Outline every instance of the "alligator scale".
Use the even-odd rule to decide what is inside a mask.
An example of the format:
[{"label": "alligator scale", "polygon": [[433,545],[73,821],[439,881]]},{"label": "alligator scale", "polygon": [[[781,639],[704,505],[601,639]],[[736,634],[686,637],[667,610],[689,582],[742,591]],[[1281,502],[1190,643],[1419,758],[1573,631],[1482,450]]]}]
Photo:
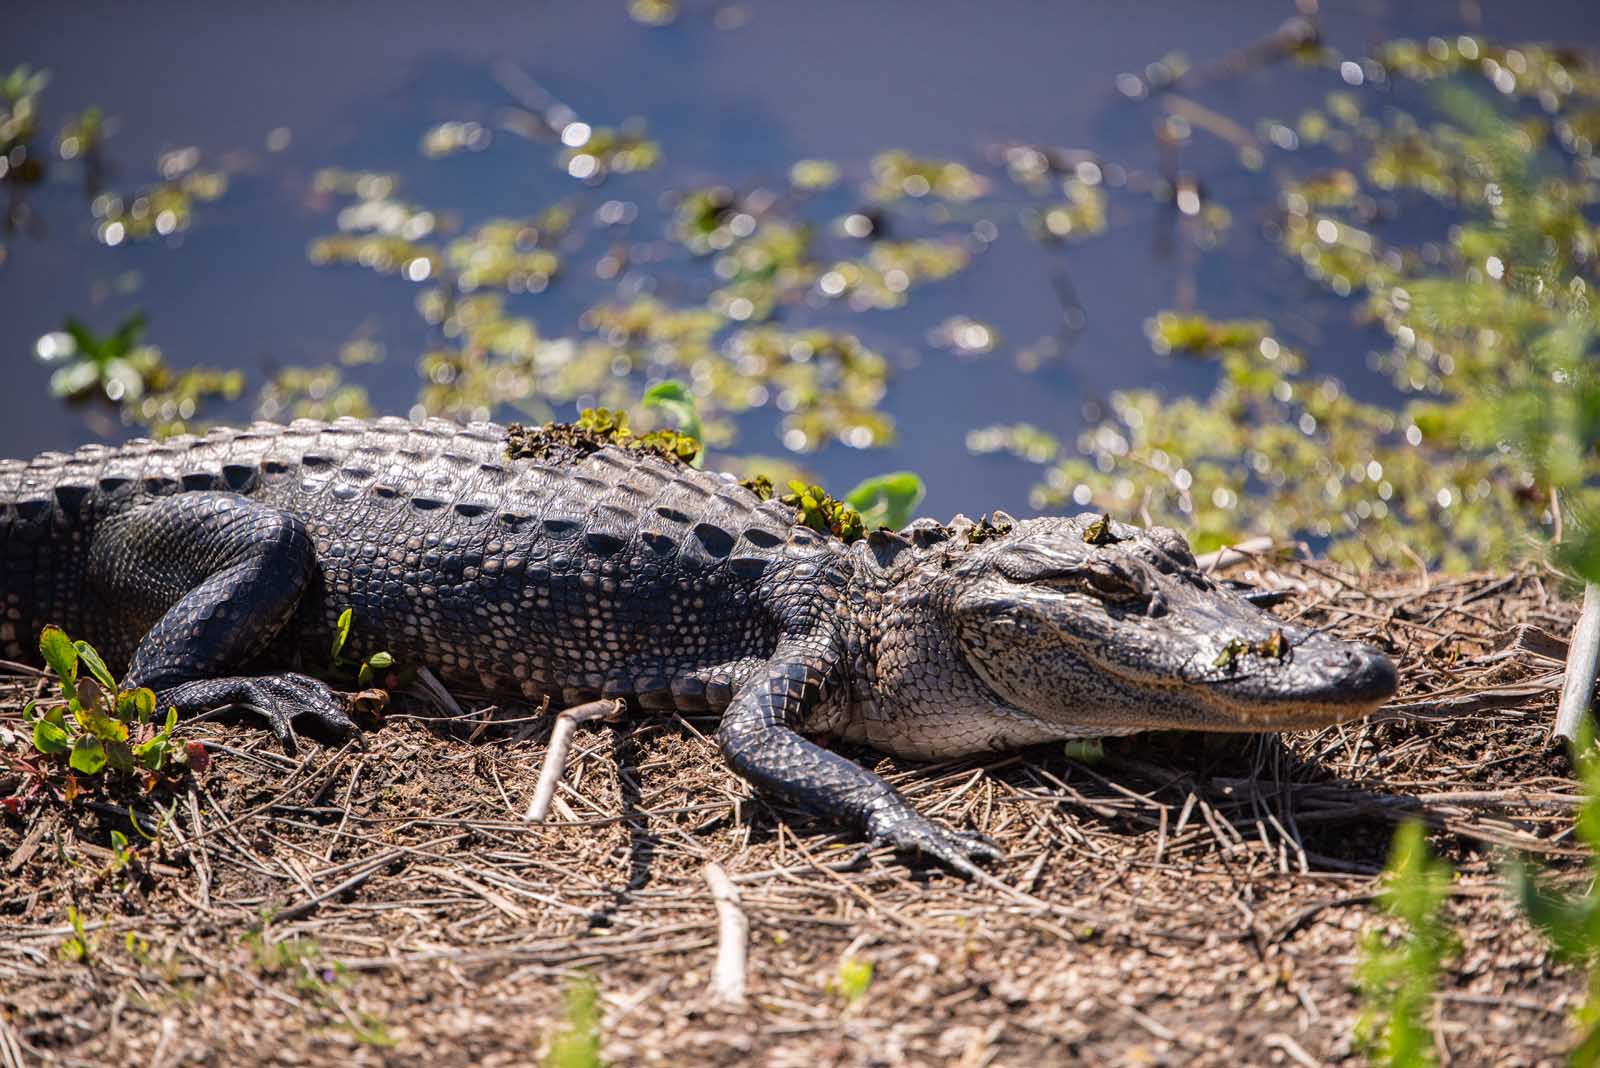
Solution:
[{"label": "alligator scale", "polygon": [[501,426],[377,419],[268,425],[0,462],[0,656],[36,661],[39,629],[51,622],[93,642],[130,685],[148,686],[184,714],[235,704],[258,710],[286,743],[299,716],[339,733],[353,729],[342,700],[319,681],[284,668],[324,658],[338,615],[353,609],[352,650],[386,649],[465,691],[573,704],[599,696],[625,697],[634,708],[721,712],[720,747],[735,770],[760,789],[966,872],[995,851],[979,836],[952,831],[918,814],[885,780],[803,736],[845,737],[903,757],[941,758],[1060,739],[1167,729],[1271,731],[1324,725],[1369,713],[1395,690],[1395,668],[1380,652],[1282,622],[1200,572],[1182,535],[1085,517],[940,525],[925,521],[849,544],[797,524],[794,509],[760,497],[731,478],[618,447],[511,460]]}]

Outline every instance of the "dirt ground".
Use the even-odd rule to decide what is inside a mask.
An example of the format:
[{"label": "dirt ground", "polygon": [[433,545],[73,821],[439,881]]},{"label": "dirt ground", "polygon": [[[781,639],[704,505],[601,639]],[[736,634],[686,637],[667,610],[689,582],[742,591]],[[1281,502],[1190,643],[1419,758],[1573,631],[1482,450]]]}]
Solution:
[{"label": "dirt ground", "polygon": [[[1371,896],[1395,825],[1418,816],[1461,874],[1448,908],[1462,945],[1447,967],[1434,1019],[1443,1065],[1558,1065],[1583,977],[1555,962],[1499,888],[1499,863],[1514,850],[1576,874],[1582,860],[1569,835],[1575,792],[1566,755],[1546,742],[1573,606],[1558,599],[1549,575],[1348,575],[1321,563],[1258,564],[1233,572],[1294,594],[1276,611],[1385,645],[1401,659],[1403,690],[1392,708],[1361,724],[1280,737],[1145,735],[1106,742],[1102,759],[1071,760],[1057,746],[991,759],[924,765],[852,752],[899,784],[922,810],[996,838],[1008,857],[977,885],[907,863],[751,794],[718,760],[711,719],[645,719],[582,730],[550,825],[521,823],[550,724],[522,709],[474,709],[455,722],[421,704],[403,705],[353,745],[305,745],[290,759],[255,725],[205,721],[181,729],[210,748],[212,767],[172,794],[35,798],[20,815],[0,815],[0,1065],[532,1064],[544,1057],[574,976],[592,977],[603,1009],[603,1055],[611,1065],[1312,1065],[1361,1062],[1350,1037],[1359,1008],[1352,977],[1363,932],[1382,921]],[[719,929],[704,866],[713,860],[733,876],[750,929],[747,1007],[719,1008],[707,996]],[[27,755],[19,710],[40,680],[17,675],[0,701],[0,796],[19,788],[11,757]],[[128,803],[153,827],[157,802],[171,813],[153,845],[129,830]],[[121,829],[139,849],[132,866],[113,871],[111,831]],[[89,955],[69,960],[69,906],[83,919]],[[842,971],[873,970],[864,994],[852,1000],[839,990]]]}]

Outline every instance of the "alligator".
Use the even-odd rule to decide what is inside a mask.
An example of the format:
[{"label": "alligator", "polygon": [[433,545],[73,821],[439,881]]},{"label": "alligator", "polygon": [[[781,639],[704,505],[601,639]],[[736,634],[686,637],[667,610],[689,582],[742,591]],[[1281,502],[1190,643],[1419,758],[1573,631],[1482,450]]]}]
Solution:
[{"label": "alligator", "polygon": [[758,790],[969,875],[999,854],[987,839],[925,818],[881,777],[811,739],[842,739],[906,758],[944,759],[1047,742],[1164,729],[1265,732],[1324,726],[1370,713],[1395,691],[1396,668],[1380,651],[1282,620],[1202,571],[1181,533],[1087,516],[916,523],[849,543],[803,524],[795,509],[722,475],[619,446],[512,459],[505,426],[386,418],[256,425],[0,462],[0,654],[36,662],[40,629],[51,622],[93,643],[128,686],[148,686],[183,715],[236,705],[259,715],[292,748],[295,724],[341,735],[354,730],[345,699],[295,665],[324,664],[341,613],[352,609],[351,650],[386,650],[464,692],[565,704],[624,697],[631,709],[720,713],[719,748],[731,767]]}]

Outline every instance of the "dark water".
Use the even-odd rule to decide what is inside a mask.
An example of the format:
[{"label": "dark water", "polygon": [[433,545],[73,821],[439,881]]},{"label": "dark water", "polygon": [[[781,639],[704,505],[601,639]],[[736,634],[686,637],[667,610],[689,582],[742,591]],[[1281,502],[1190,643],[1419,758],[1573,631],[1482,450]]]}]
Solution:
[{"label": "dark water", "polygon": [[[78,188],[55,183],[33,199],[51,229],[42,239],[16,239],[0,275],[0,456],[71,446],[96,434],[46,397],[47,372],[31,356],[35,340],[73,313],[106,330],[137,306],[151,317],[150,337],[174,363],[212,362],[247,368],[257,382],[271,366],[326,363],[360,329],[387,345],[388,362],[352,373],[382,411],[405,412],[418,387],[412,363],[429,341],[407,284],[353,268],[313,268],[304,255],[310,239],[333,231],[332,213],[309,202],[310,176],[326,165],[398,172],[406,199],[458,213],[467,227],[492,216],[529,215],[581,189],[551,164],[552,149],[501,136],[488,151],[429,161],[416,148],[423,130],[446,119],[490,120],[509,100],[489,72],[500,60],[514,63],[595,125],[642,115],[667,158],[655,173],[609,182],[589,202],[615,197],[653,204],[662,191],[708,181],[780,183],[794,160],[828,158],[859,182],[873,153],[889,147],[977,162],[985,146],[1009,140],[1091,149],[1132,169],[1158,170],[1152,107],[1123,99],[1113,80],[1177,48],[1197,60],[1219,57],[1269,33],[1295,11],[1284,2],[980,3],[747,3],[737,29],[718,28],[717,5],[689,0],[674,25],[650,30],[629,20],[622,0],[567,3],[216,4],[8,2],[0,12],[0,70],[22,61],[51,70],[47,126],[94,103],[122,119],[109,148],[123,188],[152,180],[150,162],[161,149],[194,144],[213,162],[234,152],[230,190],[178,242],[105,248],[95,244]],[[860,451],[835,446],[807,460],[831,485],[906,466],[926,476],[932,514],[1005,508],[1024,513],[1034,470],[1009,458],[968,456],[963,432],[988,423],[1030,421],[1071,439],[1086,404],[1119,387],[1157,384],[1176,393],[1206,390],[1209,369],[1152,356],[1140,326],[1192,280],[1196,306],[1213,315],[1275,318],[1318,368],[1347,377],[1359,395],[1382,394],[1365,361],[1379,339],[1353,325],[1351,305],[1322,296],[1260,236],[1271,200],[1270,179],[1241,170],[1231,147],[1201,134],[1185,148],[1181,164],[1233,211],[1235,224],[1222,248],[1188,259],[1161,250],[1167,212],[1146,197],[1117,197],[1108,233],[1064,252],[1044,250],[1013,226],[956,279],[914,290],[910,306],[892,312],[799,314],[789,320],[848,328],[901,365],[886,406],[900,424],[894,448]],[[1379,2],[1326,4],[1321,14],[1325,42],[1352,56],[1389,37],[1477,32],[1504,39],[1600,44],[1600,14],[1593,0],[1533,3]],[[1292,120],[1342,84],[1333,72],[1281,64],[1194,91],[1195,98],[1249,126],[1262,116]],[[1053,271],[1070,277],[1087,321],[1061,362],[1026,375],[1014,369],[1009,352],[1060,329]],[[927,344],[928,328],[955,313],[992,322],[1008,343],[988,360],[960,360]],[[515,303],[550,336],[563,334],[598,292],[559,280],[548,292]],[[771,420],[748,419],[741,451],[778,451]],[[114,277],[137,270],[136,293],[96,297]],[[291,130],[289,148],[269,154],[262,146],[274,128]],[[248,417],[245,401],[226,416]]]}]

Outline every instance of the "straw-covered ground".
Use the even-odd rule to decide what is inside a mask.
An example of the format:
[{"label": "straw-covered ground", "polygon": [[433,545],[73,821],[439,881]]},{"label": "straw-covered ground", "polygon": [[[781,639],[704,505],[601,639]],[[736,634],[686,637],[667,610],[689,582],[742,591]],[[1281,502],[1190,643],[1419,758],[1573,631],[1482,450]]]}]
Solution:
[{"label": "straw-covered ground", "polygon": [[[711,720],[658,719],[581,729],[551,825],[521,823],[550,723],[521,709],[475,710],[453,723],[421,704],[396,710],[357,743],[284,755],[257,726],[200,721],[182,731],[209,746],[214,763],[173,794],[36,798],[19,814],[0,815],[0,1064],[530,1064],[545,1055],[574,977],[591,976],[600,995],[604,1057],[612,1064],[900,1065],[905,1064],[1324,1064],[1351,1061],[1361,933],[1382,920],[1372,896],[1394,827],[1418,816],[1461,874],[1447,909],[1461,940],[1447,966],[1434,1019],[1442,1062],[1454,1066],[1559,1064],[1583,977],[1556,962],[1499,888],[1499,864],[1515,849],[1575,873],[1582,859],[1569,834],[1575,794],[1566,755],[1546,742],[1572,610],[1538,572],[1450,578],[1398,573],[1357,578],[1320,563],[1241,566],[1236,575],[1294,591],[1279,612],[1386,645],[1402,662],[1403,690],[1392,710],[1361,724],[1280,738],[1155,735],[1108,741],[1101,759],[1072,760],[1056,748],[928,766],[862,753],[931,814],[994,837],[1008,858],[980,885],[907,864],[751,795],[718,759]],[[747,1007],[730,1010],[707,999],[719,925],[704,867],[713,860],[733,876],[749,926]],[[0,714],[0,797],[19,788],[9,757],[26,755],[20,707],[41,680],[17,677]],[[171,813],[153,845],[129,829],[129,800],[153,827],[158,802]],[[138,846],[132,865],[113,871],[113,830]],[[82,918],[88,955],[71,959],[69,906]]]}]

